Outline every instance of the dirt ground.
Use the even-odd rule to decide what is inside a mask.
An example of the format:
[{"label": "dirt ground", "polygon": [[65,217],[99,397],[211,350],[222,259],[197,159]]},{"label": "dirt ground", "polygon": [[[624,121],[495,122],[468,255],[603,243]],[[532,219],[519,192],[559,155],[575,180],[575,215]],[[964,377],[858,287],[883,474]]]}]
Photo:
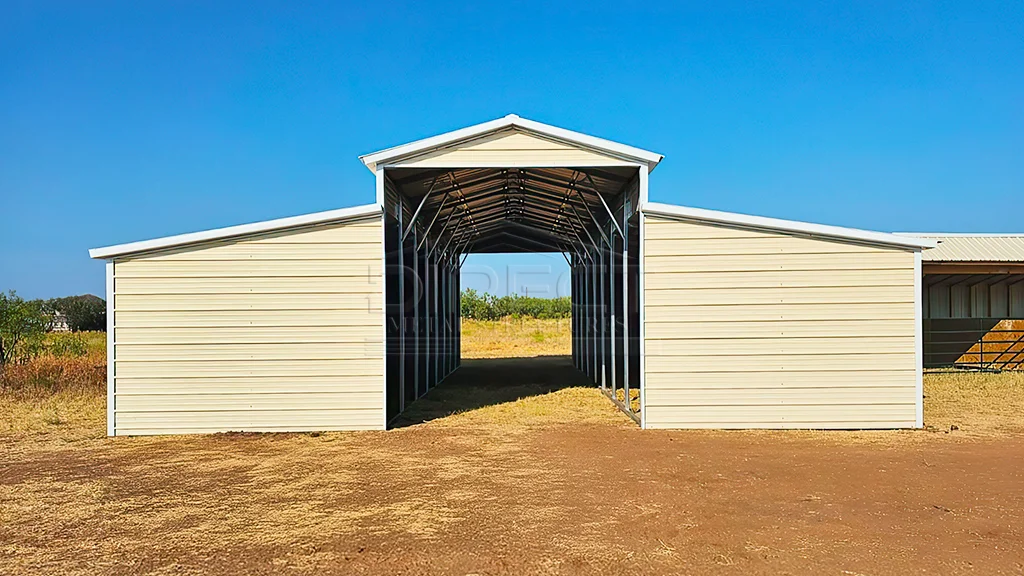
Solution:
[{"label": "dirt ground", "polygon": [[415,407],[397,431],[338,434],[240,435],[110,439],[39,436],[0,439],[0,574],[527,574],[1008,574],[1024,574],[1024,436],[1015,433],[970,437],[941,431],[855,433],[641,431],[598,391],[587,387],[566,358],[466,360],[462,369]]}]

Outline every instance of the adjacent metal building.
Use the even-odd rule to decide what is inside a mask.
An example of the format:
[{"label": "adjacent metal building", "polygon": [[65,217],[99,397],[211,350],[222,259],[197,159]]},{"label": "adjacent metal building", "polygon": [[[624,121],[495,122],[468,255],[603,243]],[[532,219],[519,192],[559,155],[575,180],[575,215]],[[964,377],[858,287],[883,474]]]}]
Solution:
[{"label": "adjacent metal building", "polygon": [[376,179],[376,202],[370,205],[98,249],[90,255],[107,260],[108,329],[108,433],[120,435],[192,432],[381,429],[459,365],[459,270],[465,254],[487,252],[561,252],[571,265],[573,362],[644,428],[886,428],[922,426],[921,250],[935,245],[935,240],[652,203],[648,201],[649,174],[663,158],[659,154],[511,116],[361,157]]},{"label": "adjacent metal building", "polygon": [[923,257],[924,367],[957,367],[996,370],[1024,368],[1024,234],[913,234],[912,235],[937,241],[938,246],[925,252]]}]

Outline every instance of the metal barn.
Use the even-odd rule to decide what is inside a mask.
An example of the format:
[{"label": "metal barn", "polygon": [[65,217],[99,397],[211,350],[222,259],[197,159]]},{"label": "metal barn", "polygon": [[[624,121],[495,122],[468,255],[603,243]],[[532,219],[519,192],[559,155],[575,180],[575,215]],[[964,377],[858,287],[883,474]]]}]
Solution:
[{"label": "metal barn", "polygon": [[460,366],[459,271],[466,254],[494,252],[560,252],[571,267],[573,363],[643,428],[892,428],[922,426],[922,250],[935,245],[934,240],[648,202],[649,177],[662,155],[512,115],[361,157],[375,177],[376,201],[369,205],[96,249],[90,255],[106,260],[108,316],[108,434],[125,435],[216,432],[381,429]]},{"label": "metal barn", "polygon": [[914,234],[938,241],[938,246],[923,254],[924,364],[926,368],[954,367],[989,370],[1024,369],[1024,234]]}]

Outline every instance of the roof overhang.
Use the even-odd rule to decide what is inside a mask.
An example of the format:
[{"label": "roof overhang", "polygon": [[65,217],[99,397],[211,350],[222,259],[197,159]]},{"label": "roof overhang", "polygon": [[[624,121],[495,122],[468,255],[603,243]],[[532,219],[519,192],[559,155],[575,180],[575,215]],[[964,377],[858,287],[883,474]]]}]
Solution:
[{"label": "roof overhang", "polygon": [[640,210],[646,214],[661,216],[688,221],[716,224],[749,229],[762,230],[871,245],[918,250],[935,247],[937,243],[933,239],[903,236],[887,233],[756,216],[666,204],[649,202],[641,205]]},{"label": "roof overhang", "polygon": [[519,130],[585,149],[609,155],[644,166],[650,171],[663,159],[663,155],[596,137],[522,118],[513,113],[502,118],[483,123],[361,156],[360,159],[371,172],[376,172],[377,166],[393,163],[432,152],[451,148],[487,135],[509,130]]},{"label": "roof overhang", "polygon": [[228,227],[172,236],[93,249],[89,251],[90,257],[97,259],[109,259],[134,254],[253,235],[262,233],[363,219],[372,216],[382,214],[382,207],[378,203],[359,206]]},{"label": "roof overhang", "polygon": [[948,262],[973,263],[1009,263],[1024,264],[1024,234],[1012,233],[898,233],[899,236],[929,239],[938,242],[937,248],[926,253],[923,260],[935,263]]}]

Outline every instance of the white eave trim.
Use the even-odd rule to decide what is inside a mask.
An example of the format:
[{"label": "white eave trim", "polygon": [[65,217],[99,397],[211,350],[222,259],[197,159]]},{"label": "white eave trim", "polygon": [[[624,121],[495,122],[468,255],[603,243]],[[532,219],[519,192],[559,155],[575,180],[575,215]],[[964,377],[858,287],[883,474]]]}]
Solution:
[{"label": "white eave trim", "polygon": [[895,235],[902,236],[934,238],[939,239],[948,237],[953,238],[1011,238],[1024,237],[1024,233],[929,233],[907,232],[894,232]]},{"label": "white eave trim", "polygon": [[483,123],[361,156],[360,160],[374,173],[378,164],[385,164],[420,155],[435,150],[443,149],[499,131],[518,128],[567,143],[625,158],[647,166],[649,172],[663,159],[663,155],[596,137],[522,118],[513,113],[502,118]]},{"label": "white eave trim", "polygon": [[237,237],[247,236],[261,233],[358,219],[382,213],[382,206],[378,204],[369,204],[359,206],[271,220],[172,236],[93,249],[89,251],[90,257],[97,259],[108,259],[126,255]]},{"label": "white eave trim", "polygon": [[894,234],[787,220],[665,204],[648,202],[641,205],[640,210],[647,214],[698,222],[713,223],[760,230],[774,231],[867,244],[919,250],[927,248],[933,248],[938,244],[934,239],[900,236]]}]

